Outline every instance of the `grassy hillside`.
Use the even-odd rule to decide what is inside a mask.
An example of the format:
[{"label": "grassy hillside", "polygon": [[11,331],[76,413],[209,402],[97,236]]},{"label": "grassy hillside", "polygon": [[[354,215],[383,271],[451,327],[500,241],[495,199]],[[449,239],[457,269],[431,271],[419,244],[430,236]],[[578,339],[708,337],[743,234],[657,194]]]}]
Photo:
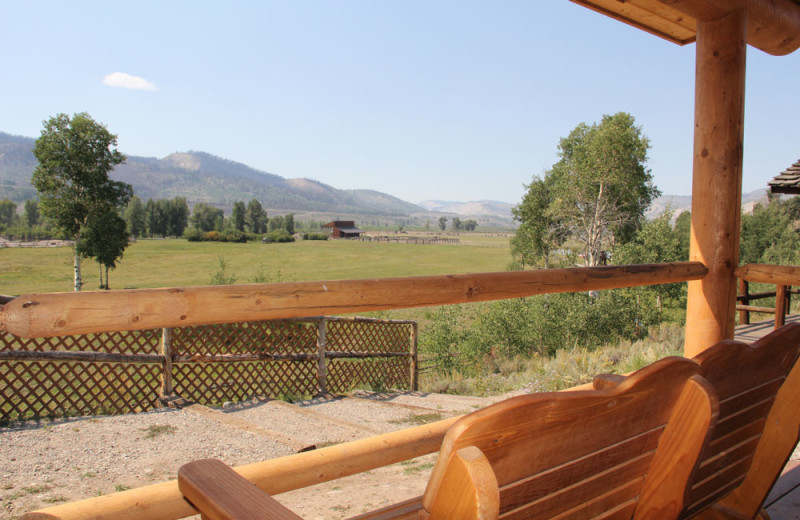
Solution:
[{"label": "grassy hillside", "polygon": [[[306,179],[286,179],[277,175],[257,170],[246,165],[203,152],[173,153],[162,159],[146,157],[128,156],[127,161],[112,172],[112,178],[131,184],[141,199],[185,197],[192,206],[198,202],[210,203],[229,211],[234,201],[257,199],[269,210],[295,211],[302,210],[402,216],[421,211],[420,207],[387,194],[369,190],[340,190],[317,181]],[[7,198],[18,203],[37,195],[30,183],[31,175],[38,163],[32,153],[35,139],[0,132],[0,199]]]},{"label": "grassy hillside", "polygon": [[[430,245],[365,243],[349,241],[314,241],[278,244],[191,243],[181,239],[161,240],[141,240],[130,246],[118,268],[110,274],[111,289],[208,285],[212,276],[219,268],[219,256],[223,257],[227,265],[227,273],[237,276],[236,283],[251,283],[260,275],[277,282],[279,272],[282,281],[302,281],[445,274],[504,270],[510,259],[507,237],[486,237],[475,234],[469,241],[469,245]],[[71,291],[71,250],[67,248],[8,248],[0,251],[0,294],[16,295],[34,292]],[[83,265],[83,273],[87,283],[85,289],[94,289],[98,286],[97,264],[88,260]]]}]

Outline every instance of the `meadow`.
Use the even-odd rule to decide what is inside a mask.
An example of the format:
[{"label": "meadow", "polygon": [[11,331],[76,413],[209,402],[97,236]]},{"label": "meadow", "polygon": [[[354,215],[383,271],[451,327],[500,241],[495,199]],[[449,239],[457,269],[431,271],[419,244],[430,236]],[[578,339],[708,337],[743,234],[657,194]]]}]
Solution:
[{"label": "meadow", "polygon": [[[225,275],[235,277],[235,283],[325,280],[412,276],[499,271],[505,270],[511,259],[508,236],[487,236],[477,233],[473,235],[462,235],[462,244],[450,245],[389,244],[339,240],[323,241],[300,241],[286,244],[191,242],[181,239],[142,239],[129,246],[117,268],[109,274],[111,289],[210,285],[213,275],[220,270],[220,257],[225,262]],[[0,248],[0,294],[17,295],[26,293],[71,291],[72,287],[72,257],[70,248]],[[83,261],[82,268],[86,290],[96,289],[98,285],[98,265],[93,261]]]}]

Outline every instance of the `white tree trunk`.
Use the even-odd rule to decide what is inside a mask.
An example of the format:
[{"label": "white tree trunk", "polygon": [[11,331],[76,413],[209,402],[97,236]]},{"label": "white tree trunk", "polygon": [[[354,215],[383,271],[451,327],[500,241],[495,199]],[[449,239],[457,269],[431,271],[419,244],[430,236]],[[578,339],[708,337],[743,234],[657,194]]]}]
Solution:
[{"label": "white tree trunk", "polygon": [[80,291],[83,284],[82,280],[81,271],[81,267],[80,256],[78,252],[78,245],[79,237],[75,237],[73,248],[74,274],[74,291]]}]

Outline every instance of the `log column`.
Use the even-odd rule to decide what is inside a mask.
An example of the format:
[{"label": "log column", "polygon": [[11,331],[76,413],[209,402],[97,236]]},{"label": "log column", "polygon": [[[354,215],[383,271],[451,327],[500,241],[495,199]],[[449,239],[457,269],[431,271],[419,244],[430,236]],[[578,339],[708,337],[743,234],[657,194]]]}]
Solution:
[{"label": "log column", "polygon": [[721,340],[733,337],[736,296],[736,281],[733,270],[738,266],[741,201],[747,14],[744,8],[716,20],[698,21],[696,58],[695,130],[694,147],[690,260],[704,262],[709,272],[702,280],[689,282],[686,329],[685,356],[694,356]]}]

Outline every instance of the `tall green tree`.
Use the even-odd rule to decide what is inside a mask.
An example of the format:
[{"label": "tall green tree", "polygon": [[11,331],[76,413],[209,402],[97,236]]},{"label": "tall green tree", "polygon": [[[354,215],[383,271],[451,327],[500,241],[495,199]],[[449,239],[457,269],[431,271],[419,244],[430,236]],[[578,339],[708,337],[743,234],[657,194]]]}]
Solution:
[{"label": "tall green tree", "polygon": [[292,236],[295,232],[295,226],[294,215],[290,213],[284,217],[284,229]]},{"label": "tall green tree", "polygon": [[231,216],[231,220],[235,229],[241,231],[245,231],[245,215],[246,211],[244,201],[235,201],[233,205]]},{"label": "tall green tree", "polygon": [[[673,212],[670,208],[655,219],[645,222],[633,239],[618,247],[614,255],[614,262],[618,264],[637,264],[688,261],[688,242],[683,235],[685,230],[684,224],[673,226],[672,221]],[[672,283],[623,289],[622,293],[635,297],[637,318],[643,325],[648,326],[660,322],[665,308],[671,309],[674,317],[683,317],[685,313],[686,284]]]},{"label": "tall green tree", "polygon": [[99,267],[100,289],[109,289],[108,273],[110,269],[116,268],[118,261],[122,258],[124,251],[129,244],[129,236],[125,219],[120,216],[117,211],[112,208],[107,208],[101,211],[93,213],[89,219],[80,246],[80,255],[85,258],[95,258]]},{"label": "tall green tree", "polygon": [[550,207],[551,215],[563,219],[573,237],[582,243],[585,264],[589,266],[599,265],[601,249],[631,240],[644,223],[644,211],[661,192],[654,186],[650,171],[646,166],[649,141],[630,114],[621,112],[613,115],[604,115],[600,123],[589,125],[581,123],[558,145],[560,159],[550,170],[555,191],[555,198]]},{"label": "tall green tree", "polygon": [[146,216],[145,207],[140,198],[134,195],[128,204],[125,211],[125,217],[127,233],[134,237],[138,238],[146,233]]},{"label": "tall green tree", "polygon": [[273,231],[285,229],[284,216],[274,216],[269,220],[268,227],[269,231]]},{"label": "tall green tree", "polygon": [[688,211],[684,211],[675,219],[675,231],[680,243],[681,252],[680,261],[688,261],[689,257],[691,234],[691,213]]},{"label": "tall green tree", "polygon": [[188,225],[190,214],[188,203],[184,197],[176,197],[166,202],[167,224],[166,232],[168,236],[172,236],[179,237],[183,235],[184,231]]},{"label": "tall green tree", "polygon": [[14,217],[16,213],[17,206],[12,200],[4,199],[0,201],[0,229],[13,225]]},{"label": "tall green tree", "polygon": [[221,231],[221,220],[223,216],[223,211],[208,204],[204,203],[199,203],[194,206],[191,220],[194,227],[202,231],[208,232],[216,229]]},{"label": "tall green tree", "polygon": [[253,198],[248,204],[246,210],[245,222],[248,230],[252,233],[259,234],[265,233],[267,230],[267,225],[268,221],[267,214],[260,202]]},{"label": "tall green tree", "polygon": [[740,251],[740,264],[755,263],[763,263],[783,265],[792,265],[800,261],[800,240],[794,226],[794,220],[792,212],[792,202],[783,202],[777,197],[771,197],[766,204],[755,204],[752,214],[743,214],[741,220]]},{"label": "tall green tree", "polygon": [[438,223],[440,230],[445,231],[448,218],[444,216],[443,216],[438,219]]},{"label": "tall green tree", "polygon": [[110,210],[124,207],[134,194],[129,184],[109,179],[109,173],[118,165],[125,161],[125,156],[116,149],[117,137],[109,132],[105,126],[95,121],[86,113],[80,113],[70,117],[65,114],[59,114],[44,122],[44,127],[32,150],[39,163],[32,176],[32,183],[40,195],[40,210],[62,234],[73,240],[73,251],[74,290],[79,291],[83,283],[80,268],[80,242],[91,216]]},{"label": "tall green tree", "polygon": [[40,220],[40,216],[38,202],[32,199],[25,200],[24,208],[24,212],[25,222],[26,226],[30,227],[34,227],[38,225]]},{"label": "tall green tree", "polygon": [[555,191],[553,184],[553,176],[545,174],[544,178],[535,177],[529,185],[521,203],[512,209],[513,218],[520,224],[511,240],[512,255],[519,258],[522,266],[535,264],[540,257],[543,261],[545,270],[550,267],[550,257],[552,252],[561,247],[569,235],[569,229],[564,220],[554,213]]}]

